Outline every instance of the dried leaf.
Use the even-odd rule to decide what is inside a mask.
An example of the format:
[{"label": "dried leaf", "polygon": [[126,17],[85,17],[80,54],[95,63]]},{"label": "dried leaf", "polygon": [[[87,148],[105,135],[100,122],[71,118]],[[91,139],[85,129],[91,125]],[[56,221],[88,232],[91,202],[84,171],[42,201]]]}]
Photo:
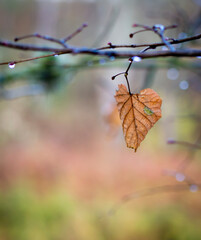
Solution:
[{"label": "dried leaf", "polygon": [[116,101],[119,112],[120,118],[122,121],[122,126],[125,139],[126,143],[127,143],[127,147],[132,148],[136,151],[140,144],[144,139],[148,132],[153,126],[161,117],[161,107],[162,101],[158,94],[153,90],[149,88],[143,90],[138,94],[130,94],[127,89],[125,85],[120,84],[115,96]]}]

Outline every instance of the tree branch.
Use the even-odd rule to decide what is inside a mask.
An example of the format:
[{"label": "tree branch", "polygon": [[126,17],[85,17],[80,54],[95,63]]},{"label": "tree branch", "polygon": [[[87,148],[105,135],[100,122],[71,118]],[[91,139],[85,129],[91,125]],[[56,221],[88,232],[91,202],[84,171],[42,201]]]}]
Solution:
[{"label": "tree branch", "polygon": [[173,192],[188,191],[195,192],[199,190],[200,192],[201,184],[199,183],[197,184],[180,184],[170,185],[166,185],[155,187],[145,189],[140,191],[140,190],[133,193],[127,195],[122,198],[121,202],[109,210],[108,214],[115,214],[120,207],[124,204],[132,200],[138,199],[140,198],[152,196],[163,193]]},{"label": "tree branch", "polygon": [[[0,65],[5,65],[10,63],[15,64],[22,62],[33,60],[45,57],[51,56],[64,54],[83,55],[90,55],[110,57],[121,58],[129,58],[135,56],[137,56],[143,59],[149,58],[168,57],[197,57],[201,56],[201,50],[193,49],[170,51],[171,50],[163,51],[158,51],[146,53],[142,53],[135,51],[102,51],[94,49],[88,48],[74,48],[70,49],[65,49],[61,51],[61,50],[56,49],[55,53],[53,54],[48,55],[29,59],[21,60],[17,61],[5,62],[0,63]],[[52,51],[52,49],[48,49],[47,51]]]},{"label": "tree branch", "polygon": [[[18,43],[6,40],[0,40],[0,46],[20,50],[27,51],[48,52],[52,53],[47,55],[27,59],[0,63],[0,65],[6,65],[10,63],[16,64],[37,59],[56,55],[67,54],[79,55],[83,54],[88,55],[92,55],[109,57],[122,58],[129,58],[135,56],[141,57],[143,59],[147,58],[166,57],[196,57],[201,56],[201,50],[195,49],[186,49],[180,50],[182,49],[172,51],[172,48],[168,51],[158,51],[146,53],[137,51],[115,51],[112,49],[125,48],[132,48],[130,49],[137,48],[146,47],[150,49],[154,49],[158,47],[167,45],[167,40],[159,43],[140,44],[122,45],[113,45],[110,43],[108,44],[109,46],[99,48],[95,48],[75,47],[67,45],[63,48],[56,48],[52,47],[40,46],[30,44],[26,44]],[[65,41],[69,40],[83,29],[87,25],[83,25],[67,38],[61,39],[54,39],[50,37],[41,35],[43,39],[56,42],[61,44]],[[168,41],[168,46],[174,44],[178,44],[191,41],[196,40],[201,38],[201,34],[199,34],[194,36],[186,38],[180,39],[173,39]],[[35,35],[29,35],[16,39],[19,40],[28,37],[33,36],[38,37]]]},{"label": "tree branch", "polygon": [[[109,49],[113,48],[111,49],[120,48],[134,48],[145,47],[149,47],[153,49],[154,49],[161,46],[165,46],[166,45],[162,42],[158,43],[155,43],[141,44],[122,45],[112,45],[111,43],[107,44],[110,45],[105,47],[99,48],[98,49],[100,50]],[[194,35],[194,36],[181,39],[173,39],[168,42],[171,44],[178,44],[191,41],[201,39],[201,34],[196,34],[198,35]]]},{"label": "tree branch", "polygon": [[[72,50],[74,48],[68,47],[67,49],[65,48],[56,48],[48,47],[44,46],[44,47],[28,44],[22,44],[6,40],[0,40],[0,46],[5,47],[12,48],[20,50],[32,51],[47,52],[61,52],[68,53],[68,50]],[[96,50],[102,50],[120,48],[132,48],[149,47],[153,49],[154,49],[157,47],[166,45],[162,42],[158,43],[154,43],[142,44],[120,45],[111,45],[99,48],[96,48]],[[170,44],[178,44],[191,41],[200,39],[201,38],[201,34],[199,34],[194,36],[181,39],[174,39],[169,41]]]},{"label": "tree branch", "polygon": [[14,40],[15,42],[18,41],[25,39],[34,37],[37,38],[43,39],[47,41],[54,42],[61,45],[62,47],[67,48],[68,48],[68,45],[65,43],[70,40],[79,33],[86,27],[89,26],[85,23],[83,23],[82,26],[81,26],[77,29],[71,34],[66,37],[65,37],[61,39],[54,38],[46,35],[42,35],[37,33],[33,34],[25,35],[26,36],[16,37]]}]

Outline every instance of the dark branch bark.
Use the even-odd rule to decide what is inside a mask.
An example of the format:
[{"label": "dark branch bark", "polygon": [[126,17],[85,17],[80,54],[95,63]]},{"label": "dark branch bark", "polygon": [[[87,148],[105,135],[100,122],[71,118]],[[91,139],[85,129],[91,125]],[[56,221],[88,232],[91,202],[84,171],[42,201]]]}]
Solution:
[{"label": "dark branch bark", "polygon": [[[12,48],[20,50],[32,51],[51,52],[62,52],[67,51],[64,53],[68,53],[68,50],[71,50],[75,48],[56,48],[48,47],[44,46],[44,47],[28,44],[26,44],[18,43],[6,40],[0,40],[0,46],[5,47]],[[153,49],[160,46],[164,46],[165,44],[161,42],[161,43],[140,44],[122,45],[114,45],[95,49],[97,50],[101,50],[119,48],[134,48],[145,47],[149,47]],[[201,38],[201,34],[199,34],[191,37],[180,39],[175,39],[168,42],[171,44],[178,44],[191,41],[200,39]]]},{"label": "dark branch bark", "polygon": [[[154,49],[160,46],[164,46],[166,44],[162,42],[160,43],[145,44],[133,45],[110,45],[106,47],[98,48],[93,48],[75,47],[71,46],[67,48],[58,48],[25,44],[4,40],[0,40],[0,46],[19,50],[28,51],[49,52],[53,54],[51,54],[34,58],[16,61],[11,61],[14,63],[18,63],[22,62],[29,61],[39,58],[51,56],[55,54],[65,54],[82,55],[80,54],[93,55],[110,57],[123,58],[127,58],[135,56],[141,57],[143,59],[147,58],[166,57],[192,57],[201,56],[201,50],[197,49],[185,49],[181,50],[181,49],[173,51],[156,51],[147,53],[143,53],[138,51],[129,50],[131,51],[118,51],[113,49],[122,48],[134,48],[147,47],[150,49]],[[169,41],[170,44],[178,44],[191,41],[196,40],[201,38],[201,33],[192,37],[182,39],[172,40]],[[9,64],[8,62],[4,62],[0,64],[1,65]]]}]

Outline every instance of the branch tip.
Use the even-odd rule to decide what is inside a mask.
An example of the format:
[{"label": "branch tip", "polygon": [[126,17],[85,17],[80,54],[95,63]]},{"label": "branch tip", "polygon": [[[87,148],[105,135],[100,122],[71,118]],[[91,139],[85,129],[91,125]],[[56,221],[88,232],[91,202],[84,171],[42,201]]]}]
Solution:
[{"label": "branch tip", "polygon": [[177,142],[175,140],[171,139],[170,138],[167,142],[167,144],[175,144]]},{"label": "branch tip", "polygon": [[88,27],[88,23],[83,23],[82,27],[84,27],[82,28]]}]

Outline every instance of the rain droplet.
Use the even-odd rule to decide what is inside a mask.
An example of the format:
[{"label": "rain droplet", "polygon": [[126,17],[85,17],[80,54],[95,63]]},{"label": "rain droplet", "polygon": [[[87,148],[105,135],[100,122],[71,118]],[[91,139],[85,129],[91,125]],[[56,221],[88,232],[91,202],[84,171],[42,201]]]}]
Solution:
[{"label": "rain droplet", "polygon": [[167,75],[168,79],[172,80],[176,80],[179,76],[179,71],[175,68],[170,68],[169,70],[168,68]]},{"label": "rain droplet", "polygon": [[190,186],[190,190],[191,192],[195,192],[198,191],[198,186],[195,184],[191,184]]},{"label": "rain droplet", "polygon": [[56,54],[55,53],[54,57],[58,57],[60,55]]},{"label": "rain droplet", "polygon": [[176,173],[176,175],[175,176],[177,181],[181,182],[185,180],[185,175],[181,173]]},{"label": "rain droplet", "polygon": [[137,56],[133,57],[132,60],[136,62],[139,62],[143,59]]},{"label": "rain droplet", "polygon": [[169,49],[165,46],[163,46],[162,49],[162,51],[165,51]]},{"label": "rain droplet", "polygon": [[161,24],[158,24],[154,25],[155,30],[156,29],[160,29],[160,31],[164,31],[165,29],[165,27]]},{"label": "rain droplet", "polygon": [[180,89],[185,90],[187,90],[189,88],[189,84],[188,81],[184,80],[180,82],[179,85]]},{"label": "rain droplet", "polygon": [[104,59],[100,59],[99,62],[99,64],[104,65],[106,62],[106,60]]},{"label": "rain droplet", "polygon": [[15,67],[15,63],[9,63],[8,65],[10,69],[16,68]]},{"label": "rain droplet", "polygon": [[115,59],[114,55],[113,57],[112,55],[110,58],[111,61],[114,61]]},{"label": "rain droplet", "polygon": [[197,56],[197,59],[201,59],[201,56]]}]

